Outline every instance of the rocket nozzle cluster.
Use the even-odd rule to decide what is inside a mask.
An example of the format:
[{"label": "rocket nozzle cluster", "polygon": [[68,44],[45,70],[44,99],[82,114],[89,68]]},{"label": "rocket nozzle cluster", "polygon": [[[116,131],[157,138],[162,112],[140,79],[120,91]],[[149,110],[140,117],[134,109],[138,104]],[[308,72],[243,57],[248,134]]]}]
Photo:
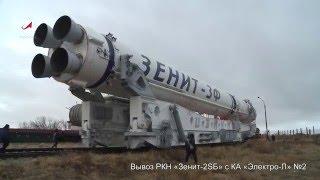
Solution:
[{"label": "rocket nozzle cluster", "polygon": [[84,34],[79,24],[75,23],[69,16],[61,16],[56,22],[53,28],[53,35],[59,40],[67,41],[73,43],[77,43],[81,42],[82,38]]},{"label": "rocket nozzle cluster", "polygon": [[53,71],[57,73],[63,73],[61,72],[68,73],[73,73],[77,72],[80,68],[81,64],[81,61],[79,57],[75,54],[63,48],[57,48],[53,53],[50,60],[50,64],[52,68]]},{"label": "rocket nozzle cluster", "polygon": [[50,64],[50,58],[47,56],[41,54],[37,54],[34,58],[32,62],[32,66],[31,67],[33,76],[36,78],[51,77],[53,73]]},{"label": "rocket nozzle cluster", "polygon": [[53,48],[54,50],[50,57],[40,54],[38,54],[34,57],[31,68],[32,73],[35,78],[42,78],[46,77],[57,76],[63,73],[76,73],[80,69],[81,65],[81,59],[82,57],[60,46],[65,42],[76,44],[81,42],[83,38],[84,34],[83,30],[80,25],[76,23],[68,16],[61,16],[55,23],[53,29],[45,23],[40,24],[37,28],[34,35],[34,45],[45,48]]},{"label": "rocket nozzle cluster", "polygon": [[43,23],[39,25],[35,32],[34,37],[34,44],[37,46],[47,48],[54,48],[59,47],[62,43],[62,41],[61,40],[57,40],[53,35],[53,31],[51,27],[44,23]]}]

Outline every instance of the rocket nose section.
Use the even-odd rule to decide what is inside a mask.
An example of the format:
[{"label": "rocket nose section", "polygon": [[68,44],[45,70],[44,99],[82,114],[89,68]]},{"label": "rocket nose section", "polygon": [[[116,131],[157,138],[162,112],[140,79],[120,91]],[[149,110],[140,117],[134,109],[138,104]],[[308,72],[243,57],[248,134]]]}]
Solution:
[{"label": "rocket nose section", "polygon": [[248,118],[250,121],[254,121],[256,119],[256,115],[257,117],[256,111],[250,100],[246,99],[245,100],[246,104],[247,102],[248,108]]}]

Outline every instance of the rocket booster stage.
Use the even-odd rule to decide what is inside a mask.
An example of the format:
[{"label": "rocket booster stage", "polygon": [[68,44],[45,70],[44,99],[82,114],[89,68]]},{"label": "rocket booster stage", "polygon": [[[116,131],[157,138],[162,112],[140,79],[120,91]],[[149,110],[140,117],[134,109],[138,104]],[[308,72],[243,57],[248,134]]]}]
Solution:
[{"label": "rocket booster stage", "polygon": [[121,55],[130,55],[130,63],[137,65],[141,70],[145,76],[155,98],[161,100],[178,104],[184,107],[197,112],[220,116],[221,119],[238,119],[245,124],[254,121],[256,117],[256,112],[249,100],[239,100],[232,95],[219,90],[214,86],[202,82],[186,74],[171,67],[144,55],[136,53],[122,44],[111,35],[104,35],[97,33],[89,28],[84,27],[76,23],[69,16],[62,16],[56,22],[53,29],[45,24],[41,24],[37,29],[34,36],[34,45],[42,47],[49,48],[48,55],[37,54],[33,60],[32,65],[32,73],[35,78],[52,77],[56,80],[72,87],[78,87],[110,94],[121,97],[128,98],[133,95],[127,89],[123,87],[121,76]]}]

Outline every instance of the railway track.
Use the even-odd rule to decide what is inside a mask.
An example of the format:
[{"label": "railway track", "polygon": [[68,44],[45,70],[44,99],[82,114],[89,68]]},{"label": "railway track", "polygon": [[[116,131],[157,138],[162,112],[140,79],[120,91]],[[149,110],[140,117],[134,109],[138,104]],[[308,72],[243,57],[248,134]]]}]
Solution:
[{"label": "railway track", "polygon": [[[135,152],[141,152],[151,150],[155,150],[157,151],[166,150],[153,147],[144,147],[137,149],[128,149],[125,147],[96,147],[92,148],[82,147],[73,147],[71,148],[35,148],[7,149],[5,153],[0,153],[0,159],[15,158],[33,157],[44,156],[57,155],[70,152],[86,152],[103,153],[107,154],[114,153]],[[219,146],[234,146],[242,143],[244,142],[224,142],[226,143],[208,144],[200,144],[196,145],[199,147],[212,146],[210,147]],[[176,147],[171,147],[171,149],[184,149],[184,146],[174,146]]]},{"label": "railway track", "polygon": [[92,148],[78,147],[76,148],[34,148],[14,149],[7,149],[5,153],[0,153],[0,159],[14,158],[31,157],[46,156],[53,155],[57,155],[69,152],[86,152],[105,153],[120,153],[128,151],[128,149],[123,147],[104,147]]}]

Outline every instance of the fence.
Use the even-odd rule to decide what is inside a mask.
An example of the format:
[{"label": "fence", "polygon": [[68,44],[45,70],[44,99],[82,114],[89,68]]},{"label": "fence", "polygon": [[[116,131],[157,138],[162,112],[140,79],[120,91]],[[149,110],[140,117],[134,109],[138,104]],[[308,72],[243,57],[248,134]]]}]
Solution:
[{"label": "fence", "polygon": [[271,133],[271,134],[280,135],[299,135],[297,134],[301,135],[303,134],[306,135],[311,135],[320,134],[320,133],[319,129],[315,129],[314,125],[312,128],[305,127],[305,128],[290,129],[284,130],[279,130],[272,132]]}]

